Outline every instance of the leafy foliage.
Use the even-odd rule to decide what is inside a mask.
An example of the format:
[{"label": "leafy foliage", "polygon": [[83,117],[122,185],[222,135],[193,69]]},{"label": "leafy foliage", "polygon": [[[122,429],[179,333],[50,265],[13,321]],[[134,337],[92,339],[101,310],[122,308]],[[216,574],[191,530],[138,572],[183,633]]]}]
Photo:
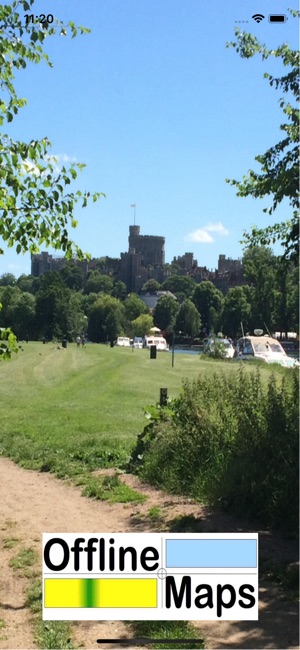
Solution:
[{"label": "leafy foliage", "polygon": [[180,306],[176,319],[176,331],[179,332],[181,331],[191,337],[195,337],[199,334],[201,322],[200,316],[198,311],[195,306],[191,300],[187,299]]},{"label": "leafy foliage", "polygon": [[297,534],[298,528],[298,393],[298,378],[295,371],[284,371],[281,386],[275,375],[271,375],[267,387],[262,382],[259,370],[248,374],[240,367],[238,373],[217,374],[201,376],[193,382],[185,381],[181,395],[169,405],[167,414],[154,412],[151,419],[138,439],[132,454],[132,464],[146,480],[174,492],[188,494],[199,499],[221,504],[241,515],[250,515],[260,519],[266,524],[281,528],[290,533]]},{"label": "leafy foliage", "polygon": [[273,317],[275,306],[275,288],[277,283],[276,272],[276,258],[270,249],[262,246],[253,246],[245,251],[243,258],[243,267],[245,279],[251,287],[251,292],[248,294],[251,299],[251,314],[249,320],[250,329],[259,328],[266,330],[266,326],[271,329],[273,325]]},{"label": "leafy foliage", "polygon": [[195,280],[187,276],[173,275],[165,280],[162,286],[163,290],[167,290],[172,292],[173,294],[182,293],[184,294],[186,298],[190,297],[195,287]]},{"label": "leafy foliage", "polygon": [[144,302],[139,298],[137,294],[131,293],[125,300],[123,304],[124,306],[126,320],[130,322],[136,319],[142,314],[146,314],[149,312],[148,308]]},{"label": "leafy foliage", "polygon": [[[68,227],[76,228],[77,222],[74,215],[75,206],[80,202],[82,207],[86,207],[90,197],[96,202],[102,194],[77,191],[72,193],[68,188],[85,165],[76,163],[58,168],[58,161],[51,154],[51,144],[47,137],[40,140],[33,139],[28,142],[14,140],[8,133],[0,132],[1,147],[0,152],[0,235],[9,247],[15,247],[17,253],[28,251],[36,253],[42,244],[63,250],[69,260],[74,254],[83,259],[83,252],[69,237]],[[15,70],[25,70],[30,63],[39,64],[42,60],[52,67],[52,63],[43,49],[45,39],[57,34],[64,35],[71,32],[72,38],[76,36],[78,31],[82,34],[90,31],[83,27],[77,28],[71,20],[66,27],[59,19],[45,29],[41,24],[25,26],[22,14],[33,10],[34,0],[13,0],[10,4],[0,5],[0,63],[1,85],[3,93],[0,103],[0,128],[6,123],[10,124],[26,104],[26,99],[18,97],[14,84]]]},{"label": "leafy foliage", "polygon": [[143,285],[142,290],[151,294],[155,294],[161,287],[160,283],[158,282],[154,279],[150,279]]},{"label": "leafy foliage", "polygon": [[246,285],[247,286],[238,286],[230,289],[225,297],[223,307],[221,319],[222,325],[222,331],[232,338],[242,335],[241,323],[242,323],[245,331],[249,331],[249,323],[251,308],[250,298],[251,292],[250,287]]},{"label": "leafy foliage", "polygon": [[18,352],[18,347],[16,343],[16,335],[12,332],[10,328],[0,328],[0,359],[9,360],[11,357],[12,352]]},{"label": "leafy foliage", "polygon": [[293,103],[281,96],[279,103],[287,121],[279,126],[284,135],[282,140],[270,148],[263,154],[257,155],[255,159],[260,165],[261,169],[260,173],[250,170],[240,181],[226,179],[229,183],[237,188],[237,195],[242,197],[249,196],[260,198],[271,196],[271,204],[263,210],[266,214],[272,215],[278,206],[284,199],[288,200],[292,210],[291,217],[284,222],[269,226],[264,229],[253,227],[251,233],[244,233],[244,242],[247,246],[256,245],[268,245],[280,240],[284,247],[284,255],[286,259],[297,259],[298,253],[299,221],[298,223],[299,209],[299,111],[297,107],[299,103],[299,52],[290,49],[288,45],[284,44],[275,49],[270,50],[255,37],[248,33],[236,29],[236,42],[227,43],[227,47],[233,47],[242,58],[251,58],[257,54],[261,55],[263,61],[271,57],[281,60],[284,67],[289,70],[281,76],[273,76],[267,72],[263,75],[269,82],[271,86],[292,98]]},{"label": "leafy foliage", "polygon": [[170,332],[172,332],[174,329],[176,317],[179,307],[178,303],[176,299],[169,295],[164,295],[160,297],[153,311],[153,317],[155,325],[161,329]]},{"label": "leafy foliage", "polygon": [[153,328],[153,319],[151,315],[149,314],[142,314],[132,321],[132,324],[133,336],[142,337],[146,336],[149,332],[151,328],[152,326]]},{"label": "leafy foliage", "polygon": [[207,343],[205,347],[204,348],[205,357],[206,356],[216,359],[224,359],[226,358],[226,354],[227,350],[225,344],[220,337],[212,336],[209,340],[209,346]]},{"label": "leafy foliage", "polygon": [[217,329],[218,318],[221,312],[223,301],[223,294],[216,288],[212,282],[208,281],[203,281],[195,287],[192,298],[192,300],[200,315],[203,329],[209,334],[213,329]]},{"label": "leafy foliage", "polygon": [[95,301],[90,310],[88,326],[88,335],[91,341],[98,342],[114,341],[123,331],[124,319],[124,309],[123,304],[119,300],[108,295],[103,294]]},{"label": "leafy foliage", "polygon": [[113,288],[113,283],[112,279],[108,276],[100,274],[99,271],[91,271],[85,284],[85,293],[89,294],[90,293],[98,293],[102,292],[107,294],[111,292]]}]

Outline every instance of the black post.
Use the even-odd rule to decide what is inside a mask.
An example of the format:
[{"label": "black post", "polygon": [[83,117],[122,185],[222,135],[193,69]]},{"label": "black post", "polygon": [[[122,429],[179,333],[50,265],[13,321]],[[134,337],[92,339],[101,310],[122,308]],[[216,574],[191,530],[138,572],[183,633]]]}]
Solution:
[{"label": "black post", "polygon": [[175,341],[175,334],[173,329],[172,338],[172,369],[174,366],[174,357]]},{"label": "black post", "polygon": [[168,394],[168,389],[166,388],[160,388],[160,406],[166,406],[167,402]]}]

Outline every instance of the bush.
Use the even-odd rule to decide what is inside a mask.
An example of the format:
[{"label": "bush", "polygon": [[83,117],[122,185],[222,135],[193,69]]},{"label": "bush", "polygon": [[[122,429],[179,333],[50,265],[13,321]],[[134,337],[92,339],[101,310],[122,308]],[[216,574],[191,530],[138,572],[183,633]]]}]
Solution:
[{"label": "bush", "polygon": [[239,515],[249,515],[262,520],[265,524],[285,529],[288,533],[295,533],[298,527],[298,384],[296,372],[287,371],[282,375],[271,375],[267,386],[262,384],[259,368],[254,373],[246,373],[241,365],[237,373],[226,375],[215,373],[213,377],[200,377],[193,382],[185,381],[180,398],[169,404],[166,413],[163,408],[158,416],[153,417],[139,438],[132,454],[131,464],[147,480],[172,492],[182,493],[212,503],[222,503]]},{"label": "bush", "polygon": [[225,343],[220,338],[216,337],[211,337],[207,342],[204,348],[204,355],[215,359],[225,359],[227,354],[227,349]]}]

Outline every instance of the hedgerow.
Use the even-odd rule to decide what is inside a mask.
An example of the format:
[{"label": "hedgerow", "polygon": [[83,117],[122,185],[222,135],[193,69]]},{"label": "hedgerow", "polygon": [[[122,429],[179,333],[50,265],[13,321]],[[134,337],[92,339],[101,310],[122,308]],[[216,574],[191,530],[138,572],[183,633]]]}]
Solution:
[{"label": "hedgerow", "polygon": [[132,452],[130,467],[146,480],[171,492],[186,494],[205,502],[222,504],[239,515],[251,516],[260,519],[267,525],[277,527],[294,534],[298,529],[298,384],[297,371],[286,371],[283,376],[273,372],[267,385],[262,382],[259,367],[252,373],[246,373],[241,366],[238,372],[227,375],[216,373],[211,377],[200,376],[194,381],[185,381],[179,398],[169,403],[167,409],[152,407],[148,424],[140,435]]}]

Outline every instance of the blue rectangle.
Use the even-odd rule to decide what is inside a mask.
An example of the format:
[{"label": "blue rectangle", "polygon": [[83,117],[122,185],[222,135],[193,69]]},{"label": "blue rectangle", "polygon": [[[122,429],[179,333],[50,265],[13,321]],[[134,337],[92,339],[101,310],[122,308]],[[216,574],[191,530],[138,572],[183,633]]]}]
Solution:
[{"label": "blue rectangle", "polygon": [[257,564],[257,544],[255,539],[194,539],[182,540],[166,539],[166,568],[256,568]]}]

